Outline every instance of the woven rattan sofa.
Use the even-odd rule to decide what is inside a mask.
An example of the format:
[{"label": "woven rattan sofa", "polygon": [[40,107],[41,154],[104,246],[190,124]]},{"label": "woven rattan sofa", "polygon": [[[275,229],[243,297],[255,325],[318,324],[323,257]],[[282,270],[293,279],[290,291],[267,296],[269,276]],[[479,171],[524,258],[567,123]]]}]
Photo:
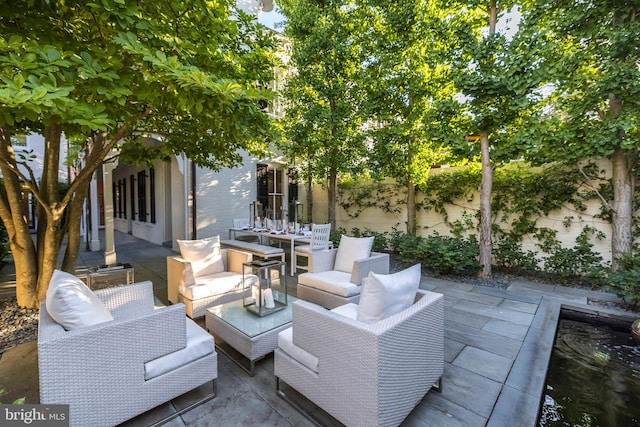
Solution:
[{"label": "woven rattan sofa", "polygon": [[[40,404],[69,404],[70,426],[114,426],[211,381],[211,393],[183,410],[168,416],[171,418],[215,396],[215,380],[217,376],[217,355],[212,337],[185,315],[185,306],[181,304],[165,307],[154,307],[154,297],[151,281],[99,290],[87,295],[97,298],[113,319],[84,326],[75,324],[73,329],[67,330],[51,316],[45,300],[41,301],[38,336],[38,357],[40,396]],[[99,312],[85,311],[91,317],[97,317]]]},{"label": "woven rattan sofa", "polygon": [[395,426],[400,424],[436,383],[439,387],[444,365],[444,306],[442,294],[419,290],[416,295],[414,304],[398,313],[376,323],[364,323],[353,318],[357,305],[348,304],[329,311],[315,304],[304,301],[294,301],[291,333],[295,351],[278,347],[274,354],[274,368],[278,394],[289,401],[283,381],[339,421],[349,426]]}]

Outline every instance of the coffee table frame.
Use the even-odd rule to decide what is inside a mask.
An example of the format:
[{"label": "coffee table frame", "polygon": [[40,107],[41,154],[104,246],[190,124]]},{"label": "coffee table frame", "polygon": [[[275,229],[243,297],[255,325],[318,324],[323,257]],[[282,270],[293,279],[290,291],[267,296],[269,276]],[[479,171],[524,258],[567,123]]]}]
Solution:
[{"label": "coffee table frame", "polygon": [[243,306],[243,300],[238,300],[208,308],[205,314],[205,326],[208,331],[217,337],[216,342],[216,349],[227,357],[250,375],[253,376],[254,372],[255,362],[275,350],[278,345],[278,334],[291,326],[292,309],[291,304],[296,298],[288,295],[289,305],[282,310],[266,316],[260,317],[246,310]]}]

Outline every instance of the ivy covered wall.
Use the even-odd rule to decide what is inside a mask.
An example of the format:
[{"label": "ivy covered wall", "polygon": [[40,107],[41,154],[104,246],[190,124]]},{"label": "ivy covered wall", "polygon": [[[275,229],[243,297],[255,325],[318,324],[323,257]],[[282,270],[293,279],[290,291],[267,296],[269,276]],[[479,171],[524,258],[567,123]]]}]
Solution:
[{"label": "ivy covered wall", "polygon": [[[515,163],[496,169],[493,190],[493,243],[496,256],[507,250],[516,248],[539,266],[551,262],[562,263],[562,250],[586,246],[589,251],[600,255],[605,265],[611,261],[611,232],[610,213],[601,200],[612,200],[609,163],[585,165],[579,170],[550,165],[543,168],[532,168],[523,163]],[[479,201],[478,189],[481,177],[480,166],[474,164],[463,168],[433,168],[427,183],[419,188],[417,220],[419,236],[427,237],[435,234],[457,236],[478,235]],[[391,180],[380,182],[369,180],[341,181],[338,194],[337,227],[349,230],[355,228],[372,230],[377,232],[406,231],[405,224],[406,218],[405,189]],[[314,222],[327,221],[327,199],[325,190],[318,185],[314,190]]]}]

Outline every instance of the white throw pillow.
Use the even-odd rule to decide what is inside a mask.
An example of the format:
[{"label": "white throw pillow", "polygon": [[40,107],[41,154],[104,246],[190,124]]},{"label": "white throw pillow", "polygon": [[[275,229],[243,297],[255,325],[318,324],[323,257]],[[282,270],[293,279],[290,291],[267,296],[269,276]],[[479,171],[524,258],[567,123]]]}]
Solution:
[{"label": "white throw pillow", "polygon": [[45,303],[47,311],[52,318],[66,330],[71,330],[108,321],[113,320],[113,317],[101,300],[77,277],[68,273],[58,270],[54,270],[46,295],[46,299]]},{"label": "white throw pillow", "polygon": [[354,261],[369,257],[373,243],[374,237],[355,238],[343,235],[342,234],[335,260],[334,270],[342,271],[348,273],[352,272]]},{"label": "white throw pillow", "polygon": [[415,299],[416,293],[419,287],[421,276],[421,264],[417,264],[397,273],[386,275],[378,274],[370,272],[367,278],[364,278],[358,308],[357,320],[368,323],[373,323],[398,313],[412,305]]},{"label": "white throw pillow", "polygon": [[224,271],[224,266],[221,254],[219,235],[214,237],[196,240],[177,240],[181,253],[181,257],[191,263],[194,278],[220,273]]}]

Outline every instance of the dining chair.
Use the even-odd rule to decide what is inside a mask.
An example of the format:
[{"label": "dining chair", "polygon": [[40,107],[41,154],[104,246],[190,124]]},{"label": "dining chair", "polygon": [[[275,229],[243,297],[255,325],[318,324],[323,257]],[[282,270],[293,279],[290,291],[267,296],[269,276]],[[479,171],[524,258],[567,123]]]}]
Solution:
[{"label": "dining chair", "polygon": [[[312,224],[311,237],[309,245],[303,245],[295,246],[294,251],[294,261],[296,269],[308,271],[308,261],[310,254],[314,251],[328,249],[330,245],[330,239],[329,241],[331,225],[329,222],[328,224]],[[298,256],[307,258],[307,265],[302,265],[298,264]]]},{"label": "dining chair", "polygon": [[[245,241],[246,242],[259,243],[259,237],[254,235],[244,234],[236,232],[235,235],[235,240]],[[233,229],[240,229],[245,226],[249,225],[249,218],[233,218]]]}]

